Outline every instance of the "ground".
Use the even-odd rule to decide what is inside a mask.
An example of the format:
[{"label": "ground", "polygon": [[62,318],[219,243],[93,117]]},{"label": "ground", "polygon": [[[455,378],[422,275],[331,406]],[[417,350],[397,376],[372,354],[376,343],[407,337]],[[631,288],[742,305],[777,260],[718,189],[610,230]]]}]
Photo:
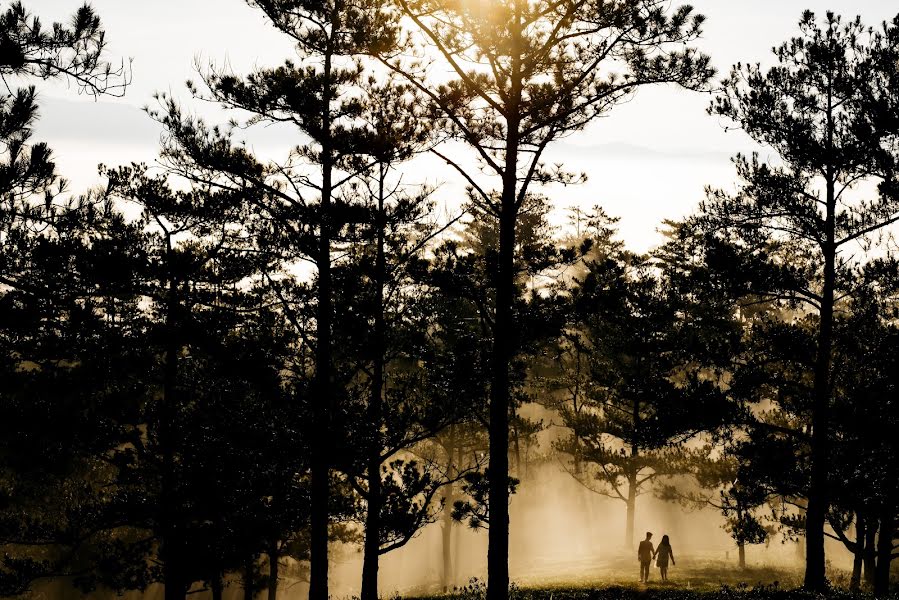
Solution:
[{"label": "ground", "polygon": [[546,565],[542,568],[537,565],[528,570],[528,576],[516,577],[516,583],[522,587],[569,588],[595,588],[616,586],[640,589],[669,589],[716,590],[724,586],[744,586],[777,585],[781,587],[796,587],[801,583],[802,573],[798,567],[787,567],[768,564],[764,566],[751,566],[742,570],[731,561],[705,559],[685,556],[674,565],[669,567],[669,583],[662,584],[658,570],[653,564],[649,585],[639,585],[639,568],[636,560],[625,558],[606,560],[598,564],[586,565],[577,574],[569,568],[562,572],[557,571],[553,574],[551,565]]},{"label": "ground", "polygon": [[[847,592],[848,573],[831,568],[831,580],[836,586],[831,593],[824,596],[806,593],[798,590],[802,580],[801,567],[772,564],[737,569],[733,563],[721,560],[696,560],[686,556],[669,570],[669,583],[661,583],[656,567],[648,584],[638,584],[639,574],[635,562],[623,559],[608,561],[581,571],[582,575],[573,575],[571,565],[567,565],[562,574],[552,574],[553,564],[534,565],[526,576],[517,576],[511,600],[626,600],[630,599],[663,600],[787,600],[795,598],[819,599],[823,598],[846,599],[865,597]],[[459,600],[483,600],[486,591],[482,580],[473,579],[471,583],[446,596]]]}]

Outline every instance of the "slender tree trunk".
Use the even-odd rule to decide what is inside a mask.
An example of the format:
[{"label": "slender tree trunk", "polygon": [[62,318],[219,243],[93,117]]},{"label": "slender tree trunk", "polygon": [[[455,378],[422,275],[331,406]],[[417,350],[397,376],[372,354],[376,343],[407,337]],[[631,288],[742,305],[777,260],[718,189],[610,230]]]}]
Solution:
[{"label": "slender tree trunk", "polygon": [[217,573],[213,578],[210,584],[212,600],[223,600],[223,578],[221,573]]},{"label": "slender tree trunk", "polygon": [[890,493],[886,494],[881,512],[880,521],[880,529],[877,541],[877,560],[874,581],[874,596],[885,596],[889,593],[890,581],[890,576],[893,548],[893,541],[895,533],[895,510]]},{"label": "slender tree trunk", "polygon": [[[738,568],[742,569],[746,569],[745,550],[745,540],[740,536],[742,538],[737,540],[738,552]],[[736,511],[737,523],[743,523],[745,519],[746,513],[742,503],[738,501],[736,507]]]},{"label": "slender tree trunk", "polygon": [[514,290],[514,263],[515,225],[514,207],[504,208],[500,220],[500,245],[494,338],[490,408],[489,437],[490,448],[489,463],[489,519],[488,542],[488,600],[507,600],[509,579],[508,563],[509,503],[508,479],[509,473],[509,437],[511,337],[514,333],[512,306]]},{"label": "slender tree trunk", "polygon": [[[458,576],[458,574],[461,569],[462,562],[461,545],[462,527],[452,527],[451,530],[453,533],[454,543],[452,544],[453,550],[453,558],[454,576]],[[460,451],[460,461],[462,457]]]},{"label": "slender tree trunk", "polygon": [[[444,593],[448,592],[454,585],[454,578],[451,541],[453,532],[452,525],[452,504],[447,504],[444,513],[441,532],[442,536],[442,588]],[[448,491],[446,495],[446,499],[453,500],[453,491]]]},{"label": "slender tree trunk", "polygon": [[327,600],[328,569],[329,477],[328,437],[331,397],[330,364],[330,324],[331,312],[330,289],[330,253],[322,247],[318,262],[318,281],[319,289],[317,325],[317,336],[315,388],[318,392],[313,408],[312,429],[310,505],[310,600]]},{"label": "slender tree trunk", "polygon": [[[579,405],[582,362],[581,352],[579,342],[575,342],[575,388],[572,395],[572,404],[574,419],[574,425],[572,429],[573,443],[573,461],[574,473],[576,477],[580,477],[582,468],[581,459],[580,436],[579,420],[580,414]],[[580,213],[578,213],[578,220],[580,217]]]},{"label": "slender tree trunk", "polygon": [[867,588],[873,589],[874,585],[876,569],[876,542],[878,527],[878,521],[870,511],[866,518],[867,525],[863,565],[863,578]]},{"label": "slender tree trunk", "polygon": [[[836,273],[835,265],[836,261],[835,220],[836,209],[835,176],[832,168],[828,167],[826,182],[826,202],[825,237],[822,247],[824,262],[823,286],[821,294],[817,355],[814,373],[811,454],[811,474],[806,514],[806,568],[804,582],[806,588],[816,591],[825,591],[827,584],[825,568],[824,530],[828,504],[828,467],[830,422],[830,380]],[[833,123],[830,110],[828,116],[828,134],[832,139]]]},{"label": "slender tree trunk", "polygon": [[279,563],[280,553],[277,540],[273,540],[270,544],[268,552],[269,566],[267,600],[277,600],[279,581]]},{"label": "slender tree trunk", "polygon": [[628,483],[626,506],[626,522],[625,545],[628,549],[633,549],[634,545],[635,514],[637,485],[635,472],[629,472],[627,477]]},{"label": "slender tree trunk", "polygon": [[582,472],[582,464],[580,454],[580,442],[578,430],[575,428],[573,431],[573,464],[574,474],[578,479]]},{"label": "slender tree trunk", "polygon": [[[454,484],[450,483],[444,489],[444,510],[442,522],[442,587],[445,594],[454,584],[453,562],[452,557],[452,511],[455,498]],[[454,462],[455,448],[455,427],[450,427],[447,453],[448,457],[446,471],[448,478],[452,480],[455,466]]]},{"label": "slender tree trunk", "polygon": [[361,595],[361,600],[378,600],[378,577],[381,531],[381,510],[382,506],[381,487],[381,431],[385,360],[386,328],[384,310],[384,291],[386,275],[385,240],[386,219],[385,214],[385,190],[386,167],[383,163],[379,165],[379,194],[378,199],[375,280],[375,315],[373,349],[373,364],[368,412],[369,423],[372,428],[372,446],[369,450],[367,470],[368,487]]},{"label": "slender tree trunk", "polygon": [[517,343],[513,306],[515,291],[515,269],[514,265],[518,208],[518,157],[520,141],[520,104],[523,92],[521,70],[521,17],[520,0],[515,0],[514,14],[515,24],[512,28],[511,47],[510,91],[506,127],[505,153],[499,221],[499,242],[496,284],[494,331],[489,414],[489,519],[488,542],[488,600],[507,600],[509,585],[509,491],[508,487],[509,465],[509,420],[511,405],[510,365]]},{"label": "slender tree trunk", "polygon": [[853,567],[849,587],[851,591],[857,591],[860,589],[862,570],[866,548],[865,546],[866,536],[866,524],[862,514],[859,510],[856,514],[856,524],[855,546],[853,556]]},{"label": "slender tree trunk", "polygon": [[628,485],[626,525],[625,544],[628,549],[634,549],[634,536],[635,518],[636,498],[638,490],[638,472],[637,461],[640,455],[639,446],[641,427],[640,400],[635,398],[632,405],[632,435],[630,457],[630,464],[627,475]]},{"label": "slender tree trunk", "polygon": [[254,600],[255,596],[254,581],[255,561],[255,557],[250,555],[245,560],[243,572],[243,582],[244,600]]},{"label": "slender tree trunk", "polygon": [[166,338],[163,390],[160,414],[159,444],[162,457],[161,492],[161,513],[160,526],[162,539],[160,553],[163,564],[164,592],[165,600],[184,600],[188,586],[183,574],[183,535],[177,523],[178,511],[175,505],[175,460],[174,437],[172,430],[177,410],[177,384],[179,373],[179,357],[180,351],[178,315],[180,306],[179,293],[179,282],[171,272],[169,275],[166,320]]},{"label": "slender tree trunk", "polygon": [[514,446],[515,468],[516,477],[522,478],[522,474],[521,443],[520,445],[521,435],[520,428],[516,426],[514,432]]},{"label": "slender tree trunk", "polygon": [[330,503],[330,422],[334,399],[331,357],[331,330],[333,315],[331,291],[331,208],[333,157],[330,142],[331,127],[330,96],[332,51],[330,37],[324,58],[323,79],[326,83],[323,94],[322,129],[324,133],[321,152],[322,182],[320,205],[320,227],[316,260],[318,279],[316,326],[316,367],[314,385],[317,397],[313,401],[312,428],[310,504],[310,577],[309,600],[328,600],[328,554]]}]

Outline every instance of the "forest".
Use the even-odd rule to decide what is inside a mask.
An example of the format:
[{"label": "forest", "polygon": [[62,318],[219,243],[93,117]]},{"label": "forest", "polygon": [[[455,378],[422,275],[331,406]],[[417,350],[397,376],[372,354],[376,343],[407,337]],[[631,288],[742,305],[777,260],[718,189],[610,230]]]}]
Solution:
[{"label": "forest", "polygon": [[[89,4],[71,6],[67,21],[43,20],[40,1],[0,1],[0,594],[12,598],[309,598],[440,596],[470,600],[681,598],[887,597],[895,593],[899,552],[899,179],[899,15],[883,24],[821,10],[796,15],[794,31],[766,56],[750,56],[722,73],[697,46],[706,19],[691,7],[667,0],[244,0],[295,51],[281,62],[242,72],[221,61],[199,64],[186,101],[161,91],[144,112],[162,131],[156,160],[99,165],[100,185],[73,190],[35,129],[41,118],[41,88],[55,82],[96,98],[127,95],[137,71],[108,49],[108,37],[127,41],[130,32],[111,30]],[[656,85],[706,96],[708,117],[744,134],[766,151],[734,154],[729,187],[708,186],[686,219],[658,221],[665,240],[647,252],[630,250],[600,199],[553,218],[557,195],[590,176],[546,158],[553,148]],[[637,583],[638,545],[649,528],[654,545],[671,532],[672,579]],[[267,127],[291,128],[296,145],[281,157],[258,156],[243,134]],[[461,198],[446,206],[421,164],[425,156],[461,181]],[[579,531],[599,549],[572,564]],[[670,515],[692,518],[692,545]],[[216,106],[222,120],[197,116],[200,105]],[[551,539],[565,561],[547,558]]]}]

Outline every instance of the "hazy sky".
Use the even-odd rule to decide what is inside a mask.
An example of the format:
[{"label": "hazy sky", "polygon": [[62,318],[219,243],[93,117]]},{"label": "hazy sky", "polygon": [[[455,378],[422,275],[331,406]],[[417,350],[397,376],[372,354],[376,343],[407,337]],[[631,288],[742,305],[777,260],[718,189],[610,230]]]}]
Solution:
[{"label": "hazy sky", "polygon": [[[120,165],[133,161],[154,161],[160,128],[141,111],[156,91],[168,91],[202,114],[216,114],[188,99],[183,82],[194,77],[194,60],[228,62],[237,73],[245,73],[254,66],[274,65],[294,55],[288,40],[265,23],[261,13],[240,0],[92,0],[106,27],[110,57],[133,58],[133,82],[124,99],[105,98],[95,102],[58,83],[41,86],[42,112],[35,134],[53,147],[60,170],[76,190],[98,183],[96,164]],[[669,86],[642,90],[635,99],[582,132],[559,143],[547,158],[588,174],[589,182],[579,187],[547,190],[559,207],[577,204],[586,209],[600,203],[609,214],[621,217],[622,236],[633,249],[643,250],[659,241],[655,230],[664,218],[677,218],[689,213],[702,197],[705,185],[732,186],[733,172],[729,160],[734,152],[753,148],[740,132],[725,133],[719,121],[704,114],[709,96],[687,93]],[[828,9],[848,17],[860,14],[867,25],[893,18],[899,10],[896,0],[695,0],[692,5],[708,18],[700,45],[723,75],[734,62],[769,62],[772,47],[794,35],[802,10],[809,8],[821,14]],[[278,156],[297,141],[287,131],[270,129],[257,132],[251,137],[254,149],[265,155]],[[76,0],[29,0],[25,4],[46,22],[67,18],[81,3]],[[452,204],[461,192],[451,172],[430,168],[430,183],[444,183],[437,196]]]}]

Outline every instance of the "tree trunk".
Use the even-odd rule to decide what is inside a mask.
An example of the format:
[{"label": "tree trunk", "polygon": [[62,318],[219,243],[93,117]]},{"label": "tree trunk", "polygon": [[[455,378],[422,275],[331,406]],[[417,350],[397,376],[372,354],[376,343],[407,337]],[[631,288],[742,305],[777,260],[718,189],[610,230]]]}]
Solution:
[{"label": "tree trunk", "polygon": [[255,557],[249,556],[245,561],[243,573],[243,582],[244,600],[254,600],[255,596],[254,581]]},{"label": "tree trunk", "polygon": [[454,543],[452,544],[453,550],[453,557],[454,577],[458,577],[457,573],[461,570],[462,561],[461,546],[462,527],[452,527],[451,529],[453,533]]},{"label": "tree trunk", "polygon": [[626,548],[630,550],[634,550],[634,537],[635,517],[636,499],[638,491],[638,478],[637,460],[639,456],[639,445],[641,426],[640,403],[639,399],[635,398],[632,405],[632,433],[630,457],[630,464],[627,475],[628,487],[626,504],[627,506],[625,542]]},{"label": "tree trunk", "polygon": [[491,364],[491,376],[489,418],[489,507],[487,600],[507,600],[509,587],[509,491],[508,486],[509,464],[509,420],[511,405],[510,364],[517,346],[514,310],[516,230],[519,204],[518,172],[523,84],[521,57],[522,51],[522,14],[520,0],[514,0],[512,33],[509,41],[511,60],[509,77],[510,87],[507,105],[505,150],[499,216],[499,243],[496,281],[493,352]]},{"label": "tree trunk", "polygon": [[521,460],[521,446],[520,442],[521,438],[521,433],[520,429],[516,425],[514,433],[514,445],[515,467],[515,472],[517,477],[520,478],[522,477]]},{"label": "tree trunk", "polygon": [[276,539],[270,545],[268,552],[269,565],[268,584],[268,600],[276,600],[278,591],[279,579],[279,563],[280,553]]},{"label": "tree trunk", "polygon": [[183,600],[186,598],[187,586],[181,575],[180,569],[176,564],[169,565],[170,562],[174,563],[173,559],[166,559],[163,571],[164,580],[164,600]]},{"label": "tree trunk", "polygon": [[384,291],[386,275],[385,240],[386,219],[385,214],[385,190],[386,167],[382,162],[379,166],[379,194],[378,198],[375,285],[373,364],[368,415],[369,424],[372,428],[372,447],[368,449],[367,480],[367,504],[361,592],[361,600],[378,600],[378,578],[381,532],[381,513],[382,505],[381,482],[381,430],[386,344],[386,328],[384,310]]},{"label": "tree trunk", "polygon": [[164,595],[165,600],[182,600],[186,597],[187,585],[182,571],[183,549],[182,534],[177,522],[179,512],[175,504],[175,455],[173,427],[177,410],[177,383],[179,375],[179,357],[180,351],[178,314],[180,309],[179,290],[179,283],[173,273],[169,273],[165,329],[166,333],[165,363],[163,377],[163,393],[159,418],[159,441],[162,458],[160,521],[161,544],[160,555],[163,563]]},{"label": "tree trunk", "polygon": [[315,388],[318,392],[317,397],[313,404],[311,461],[310,510],[310,600],[328,600],[328,563],[329,485],[330,469],[327,449],[329,445],[328,434],[329,429],[331,396],[330,367],[330,272],[329,259],[319,256],[319,284],[318,313]]},{"label": "tree trunk", "polygon": [[331,353],[331,333],[333,314],[331,291],[331,214],[334,158],[331,140],[331,86],[333,42],[329,36],[324,54],[322,78],[326,83],[323,87],[321,125],[322,130],[321,151],[322,182],[319,210],[321,219],[316,260],[318,279],[316,326],[316,366],[314,384],[317,397],[313,403],[310,467],[310,575],[309,600],[328,600],[328,555],[330,504],[330,424],[334,401]]},{"label": "tree trunk", "polygon": [[507,600],[509,585],[509,491],[508,487],[509,465],[509,420],[511,405],[510,364],[517,344],[512,340],[516,335],[513,307],[515,291],[515,254],[518,207],[518,156],[520,141],[520,103],[523,92],[520,61],[521,35],[520,28],[521,16],[519,0],[515,0],[514,18],[519,26],[512,28],[511,50],[512,60],[510,78],[511,88],[507,126],[499,224],[499,240],[496,285],[489,415],[489,524],[488,537],[488,600]]},{"label": "tree trunk", "polygon": [[894,506],[892,502],[891,494],[887,493],[880,516],[880,529],[877,541],[877,560],[874,581],[874,596],[885,596],[889,593],[890,581],[890,576],[893,548],[893,540],[895,533],[895,525]]},{"label": "tree trunk", "polygon": [[878,521],[869,513],[867,520],[867,526],[863,565],[863,578],[867,588],[873,589],[874,585],[876,568],[876,539],[878,528]]},{"label": "tree trunk", "polygon": [[628,473],[628,489],[626,505],[626,522],[625,545],[627,549],[634,549],[635,510],[636,506],[636,473]]},{"label": "tree trunk", "polygon": [[[444,489],[444,510],[442,524],[442,587],[445,594],[454,584],[453,562],[452,557],[452,510],[455,499],[454,484],[450,483]],[[455,448],[454,426],[450,427],[447,453],[448,457],[446,471],[448,479],[453,479],[455,466],[454,462]]]},{"label": "tree trunk", "polygon": [[811,453],[811,476],[806,515],[806,568],[804,582],[806,588],[816,591],[824,591],[827,586],[825,567],[824,530],[826,515],[828,508],[828,474],[831,354],[834,307],[836,247],[835,242],[835,197],[833,177],[827,179],[827,213],[825,223],[826,239],[822,248],[825,262],[823,287],[821,295],[818,345],[814,377]]},{"label": "tree trunk", "polygon": [[856,512],[856,524],[855,546],[853,554],[853,566],[849,588],[852,592],[860,589],[862,569],[865,553],[866,527],[864,519],[861,512]]},{"label": "tree trunk", "polygon": [[504,199],[504,206],[500,219],[500,244],[494,332],[494,349],[492,359],[492,375],[490,401],[489,440],[490,447],[489,462],[489,518],[488,541],[488,600],[506,600],[509,586],[508,558],[509,540],[509,491],[508,487],[509,467],[510,364],[512,343],[510,338],[514,335],[513,315],[515,223],[514,180],[510,185],[513,193],[508,207]]},{"label": "tree trunk", "polygon": [[[746,569],[745,550],[746,542],[740,535],[740,539],[737,540],[738,552],[738,568],[742,569]],[[742,503],[738,499],[736,506],[736,513],[737,523],[744,523],[746,516],[746,512]]]},{"label": "tree trunk", "polygon": [[223,583],[222,576],[223,575],[219,574],[214,577],[210,583],[211,592],[212,600],[223,600]]},{"label": "tree trunk", "polygon": [[[452,536],[453,540],[452,546],[454,574],[454,577],[458,578],[461,570],[462,562],[462,543],[463,527],[455,526],[451,528],[453,532]],[[463,447],[459,447],[457,450],[457,465],[461,465],[465,459]],[[462,581],[466,580],[463,576]]]},{"label": "tree trunk", "polygon": [[[444,593],[448,592],[454,585],[454,580],[451,538],[452,540],[452,530],[451,503],[445,507],[441,532],[442,536],[442,588]],[[452,499],[452,492],[448,492],[447,497]]]},{"label": "tree trunk", "polygon": [[[574,420],[572,431],[573,441],[573,461],[574,473],[576,477],[580,477],[582,468],[581,461],[580,434],[579,422],[580,414],[580,408],[579,404],[582,361],[581,352],[579,343],[575,343],[574,347],[575,351],[575,387],[572,396],[572,409]],[[581,215],[578,211],[578,219]]]}]

